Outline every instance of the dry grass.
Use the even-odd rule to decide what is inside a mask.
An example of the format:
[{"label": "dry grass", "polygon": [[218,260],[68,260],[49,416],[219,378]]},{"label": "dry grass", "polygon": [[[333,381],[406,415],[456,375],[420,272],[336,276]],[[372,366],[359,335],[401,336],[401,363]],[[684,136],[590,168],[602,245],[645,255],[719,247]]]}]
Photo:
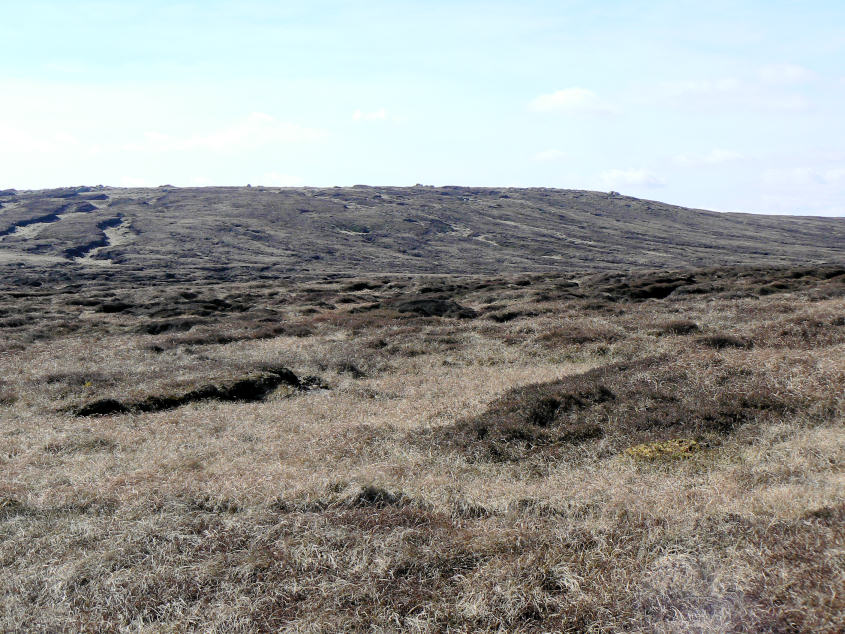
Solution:
[{"label": "dry grass", "polygon": [[[379,279],[308,284],[332,307],[309,313],[316,293],[303,286],[235,288],[230,293],[255,296],[302,332],[251,337],[253,317],[207,315],[200,331],[141,333],[147,315],[80,313],[85,333],[17,340],[22,348],[0,354],[0,469],[0,629],[34,631],[361,631],[476,631],[837,632],[845,605],[845,433],[845,304],[827,278],[753,297],[733,296],[731,288],[664,299],[594,299],[554,297],[571,287],[554,279],[425,282],[441,296],[447,284],[461,293],[456,302],[478,312],[477,319],[396,314],[380,309],[349,313],[357,304],[335,303],[332,293],[370,295],[369,304],[386,301],[377,293],[418,293],[422,283]],[[288,367],[299,377],[317,375],[327,389],[278,390],[259,400],[198,400],[167,410],[79,418],[72,409],[101,397],[136,403],[268,369]],[[750,345],[714,347],[705,337],[733,337]],[[237,337],[219,340],[230,320],[243,324]],[[648,279],[631,293],[653,292],[656,282]]]}]

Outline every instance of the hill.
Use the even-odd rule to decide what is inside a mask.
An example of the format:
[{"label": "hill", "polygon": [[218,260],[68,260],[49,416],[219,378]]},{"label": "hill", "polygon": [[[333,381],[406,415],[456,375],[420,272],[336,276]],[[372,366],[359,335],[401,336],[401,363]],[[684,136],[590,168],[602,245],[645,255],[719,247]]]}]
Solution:
[{"label": "hill", "polygon": [[263,187],[180,188],[165,186],[152,189],[85,187],[35,191],[0,191],[0,264],[24,278],[84,276],[234,280],[302,273],[413,273],[444,274],[619,270],[629,268],[669,269],[740,264],[791,265],[845,259],[845,219],[793,217],[708,212],[610,193],[573,190],[454,187],[267,188]]}]

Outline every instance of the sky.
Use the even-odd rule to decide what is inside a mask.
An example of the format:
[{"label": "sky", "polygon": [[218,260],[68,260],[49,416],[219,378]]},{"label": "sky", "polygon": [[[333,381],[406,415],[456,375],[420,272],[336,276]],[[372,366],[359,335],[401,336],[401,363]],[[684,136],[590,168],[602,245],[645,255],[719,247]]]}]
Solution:
[{"label": "sky", "polygon": [[32,189],[74,185],[149,186],[246,185],[284,186],[383,185],[452,185],[573,188],[609,191],[716,211],[845,216],[845,4],[842,0],[622,1],[340,0],[203,2],[0,0],[0,188]]}]

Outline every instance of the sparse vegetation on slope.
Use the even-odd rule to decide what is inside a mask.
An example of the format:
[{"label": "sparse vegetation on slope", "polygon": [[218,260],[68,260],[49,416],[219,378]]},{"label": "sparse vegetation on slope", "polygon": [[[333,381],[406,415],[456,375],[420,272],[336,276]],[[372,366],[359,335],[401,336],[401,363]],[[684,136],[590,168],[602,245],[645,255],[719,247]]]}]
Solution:
[{"label": "sparse vegetation on slope", "polygon": [[[294,274],[395,273],[434,274],[503,273],[575,271],[607,273],[607,293],[636,299],[663,298],[691,281],[684,275],[656,274],[634,286],[619,287],[613,283],[618,271],[634,267],[668,269],[741,264],[771,266],[840,261],[845,257],[845,224],[841,219],[713,213],[602,192],[537,188],[417,187],[357,187],[345,188],[186,188],[164,187],[152,189],[87,188],[12,192],[1,195],[0,234],[1,265],[21,284],[80,279],[121,280],[125,283],[183,280],[245,281]],[[778,292],[782,280],[769,280],[760,292]]]}]

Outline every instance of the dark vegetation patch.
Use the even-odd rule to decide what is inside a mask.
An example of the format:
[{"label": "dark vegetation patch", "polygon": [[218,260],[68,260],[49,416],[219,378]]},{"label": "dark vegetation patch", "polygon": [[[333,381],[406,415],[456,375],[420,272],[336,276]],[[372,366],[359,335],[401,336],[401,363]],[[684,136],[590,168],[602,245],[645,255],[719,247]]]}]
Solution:
[{"label": "dark vegetation patch", "polygon": [[361,302],[361,298],[354,296],[338,296],[335,301],[339,304],[357,304]]},{"label": "dark vegetation patch", "polygon": [[539,312],[531,310],[507,310],[505,311],[488,313],[484,316],[498,323],[506,323],[522,317],[534,317],[540,314]]},{"label": "dark vegetation patch", "polygon": [[354,292],[365,290],[379,289],[383,284],[379,281],[362,280],[358,280],[351,283],[344,288],[345,291]]},{"label": "dark vegetation patch", "polygon": [[353,233],[362,234],[368,234],[372,231],[370,228],[364,225],[356,223],[348,223],[346,224],[338,225],[338,229],[342,231]]},{"label": "dark vegetation patch", "polygon": [[206,493],[197,495],[187,496],[185,500],[185,504],[189,511],[196,512],[214,514],[234,514],[243,510],[240,504],[233,500],[218,496],[212,496]]},{"label": "dark vegetation patch", "polygon": [[3,496],[5,497],[0,497],[0,521],[20,515],[24,515],[29,512],[29,508],[22,502],[15,498]]},{"label": "dark vegetation patch", "polygon": [[606,326],[595,325],[587,323],[573,323],[563,326],[554,328],[539,335],[536,340],[545,347],[554,348],[570,345],[578,345],[596,342],[610,343],[625,336],[618,331]]},{"label": "dark vegetation patch", "polygon": [[113,399],[101,399],[89,402],[74,411],[75,416],[95,416],[134,412],[153,412],[176,408],[192,402],[211,399],[226,401],[236,401],[247,402],[261,400],[281,385],[286,385],[301,391],[323,386],[319,380],[314,377],[299,378],[291,371],[285,368],[279,368],[254,373],[232,381],[204,385],[184,393],[169,395],[153,395],[137,401],[123,402]]},{"label": "dark vegetation patch", "polygon": [[91,297],[72,297],[66,300],[67,304],[72,306],[95,307],[101,306],[101,300]]},{"label": "dark vegetation patch", "polygon": [[469,319],[477,317],[477,311],[461,305],[451,299],[440,297],[401,297],[396,299],[384,302],[384,306],[399,313],[408,313],[425,317],[448,317],[464,319]]},{"label": "dark vegetation patch", "polygon": [[0,328],[18,328],[24,326],[29,325],[33,323],[34,319],[25,317],[10,317],[5,319],[0,320]]},{"label": "dark vegetation patch", "polygon": [[343,482],[336,482],[329,487],[329,496],[317,499],[310,497],[295,499],[278,498],[270,505],[273,510],[284,513],[301,512],[322,512],[328,509],[383,509],[391,507],[397,508],[412,506],[421,509],[431,509],[430,505],[421,502],[399,491],[391,491],[385,488],[372,484],[364,485],[353,489]]},{"label": "dark vegetation patch", "polygon": [[68,371],[66,372],[55,372],[47,374],[42,377],[42,381],[47,384],[60,384],[75,388],[96,386],[97,387],[118,382],[118,377],[97,371],[84,372],[78,371]]},{"label": "dark vegetation patch", "polygon": [[118,313],[123,312],[133,307],[133,305],[122,301],[113,301],[111,302],[105,302],[99,305],[97,309],[100,312],[108,314]]},{"label": "dark vegetation patch", "polygon": [[402,296],[390,298],[383,301],[359,305],[347,312],[351,315],[359,315],[358,318],[350,319],[345,316],[323,316],[318,320],[323,321],[348,322],[348,326],[368,324],[373,328],[379,325],[387,325],[392,321],[399,319],[430,318],[446,318],[469,319],[477,317],[478,313],[472,308],[466,307],[447,297],[429,296]]},{"label": "dark vegetation patch", "polygon": [[365,485],[361,490],[350,502],[350,505],[354,507],[365,507],[384,508],[390,506],[403,506],[409,503],[408,498],[401,493],[395,493],[380,487],[373,485]]},{"label": "dark vegetation patch", "polygon": [[633,444],[685,437],[707,443],[745,423],[761,421],[796,411],[807,404],[798,396],[772,383],[772,378],[760,370],[704,362],[686,363],[682,360],[661,357],[627,363],[618,363],[556,381],[513,389],[495,401],[481,415],[419,434],[417,441],[462,453],[471,460],[496,461],[522,460],[535,454],[552,458],[584,443],[602,439],[603,447],[617,452]]},{"label": "dark vegetation patch", "polygon": [[181,318],[177,319],[163,320],[150,322],[137,327],[135,331],[144,334],[156,335],[171,332],[182,332],[187,331],[196,326],[205,323],[205,320],[194,318]]},{"label": "dark vegetation patch", "polygon": [[673,335],[686,335],[699,332],[700,328],[696,322],[689,320],[674,320],[662,325],[660,329],[662,333]]},{"label": "dark vegetation patch", "polygon": [[[609,281],[603,283],[601,277],[591,289],[594,295],[600,293],[613,300],[643,301],[653,299],[664,299],[668,297],[678,288],[689,285],[695,280],[689,275],[678,276],[669,274],[643,275],[628,275],[617,281]],[[582,284],[582,289],[591,286]]]},{"label": "dark vegetation patch", "polygon": [[189,291],[187,298],[184,293],[167,296],[157,295],[145,301],[134,297],[103,299],[95,308],[98,312],[109,313],[122,313],[135,316],[144,316],[152,318],[201,317],[219,317],[231,314],[238,314],[247,312],[253,307],[246,301],[234,298],[230,299],[216,296],[197,297]]},{"label": "dark vegetation patch", "polygon": [[747,349],[752,347],[752,342],[746,339],[736,336],[728,334],[713,334],[711,335],[703,336],[696,339],[696,342],[707,347],[719,350],[728,348]]},{"label": "dark vegetation patch", "polygon": [[0,406],[10,406],[17,402],[18,398],[19,398],[17,392],[10,387],[6,385],[0,380]]},{"label": "dark vegetation patch", "polygon": [[641,272],[600,274],[586,277],[579,282],[577,289],[565,287],[564,292],[542,291],[554,299],[581,298],[614,302],[636,302],[703,295],[726,298],[756,297],[784,293],[814,290],[825,297],[839,297],[845,294],[845,267],[834,265],[820,265],[808,267],[775,267],[747,266],[704,268],[686,272]]}]

